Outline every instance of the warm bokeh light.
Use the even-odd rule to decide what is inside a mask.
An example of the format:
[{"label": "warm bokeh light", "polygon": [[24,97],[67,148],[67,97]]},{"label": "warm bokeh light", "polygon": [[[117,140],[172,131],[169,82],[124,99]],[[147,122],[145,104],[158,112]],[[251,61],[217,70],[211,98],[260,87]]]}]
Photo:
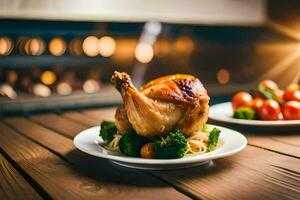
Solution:
[{"label": "warm bokeh light", "polygon": [[154,54],[152,46],[148,44],[144,43],[139,43],[136,48],[135,51],[135,56],[138,61],[142,63],[149,63],[153,58]]},{"label": "warm bokeh light", "polygon": [[8,71],[7,76],[7,82],[13,84],[11,83],[15,83],[17,81],[18,77],[18,75],[16,71],[12,70],[10,71]]},{"label": "warm bokeh light", "polygon": [[62,82],[57,85],[57,89],[56,89],[58,94],[63,95],[68,95],[72,93],[72,88],[70,84],[66,82]]},{"label": "warm bokeh light", "polygon": [[266,63],[260,63],[260,66],[263,68],[259,74],[259,79],[271,79],[275,81],[281,87],[287,87],[291,83],[298,82],[300,75],[299,65],[300,61],[299,62],[300,54],[300,46],[299,42],[287,43],[281,42],[276,43],[262,43],[256,44],[255,50],[261,55],[263,55],[269,58]]},{"label": "warm bokeh light", "polygon": [[48,70],[46,71],[45,71],[42,73],[40,78],[42,83],[44,83],[46,85],[52,85],[56,80],[56,76],[54,72]]},{"label": "warm bokeh light", "polygon": [[81,38],[76,38],[72,39],[69,45],[69,51],[71,55],[79,56],[82,55],[83,51],[82,50],[82,44],[83,42]]},{"label": "warm bokeh light", "polygon": [[4,96],[6,96],[11,99],[15,99],[17,97],[17,93],[15,91],[12,86],[6,83],[5,83],[1,85],[0,88],[0,94]]},{"label": "warm bokeh light", "polygon": [[218,70],[217,75],[217,79],[220,84],[224,84],[228,83],[228,82],[230,79],[230,73],[227,69],[221,68],[223,69]]},{"label": "warm bokeh light", "polygon": [[56,37],[52,39],[49,44],[49,50],[52,55],[56,56],[60,56],[64,54],[66,50],[67,46],[67,45],[64,39],[63,39],[59,37]]},{"label": "warm bokeh light", "polygon": [[269,19],[265,26],[267,28],[281,35],[283,35],[294,41],[292,42],[283,41],[273,42],[268,42],[270,41],[256,43],[256,52],[261,55],[268,57],[268,59],[261,61],[257,64],[261,68],[259,73],[257,79],[271,79],[275,81],[281,87],[287,87],[289,84],[298,82],[300,78],[300,72],[299,68],[300,60],[299,62],[300,54],[300,49],[299,40],[300,42],[299,25],[298,20],[291,18],[289,23],[285,25]]},{"label": "warm bokeh light", "polygon": [[294,20],[294,23],[289,26],[285,26],[279,23],[275,22],[271,20],[267,20],[269,21],[265,24],[265,27],[271,28],[270,29],[275,31],[288,37],[297,41],[299,41],[300,39],[299,31],[297,31],[299,24],[298,25],[298,20]]},{"label": "warm bokeh light", "polygon": [[100,87],[99,83],[95,80],[93,79],[89,79],[85,81],[83,85],[83,90],[87,93],[95,93],[99,91]]},{"label": "warm bokeh light", "polygon": [[117,48],[116,48],[114,53],[112,57],[114,63],[115,63],[118,65],[125,65],[132,62],[134,59],[134,53],[137,43],[137,39],[133,38],[119,38],[117,39],[116,40],[116,44]]},{"label": "warm bokeh light", "polygon": [[187,55],[191,53],[192,52],[194,48],[194,44],[193,40],[189,37],[186,36],[182,36],[178,38],[174,44],[174,47],[177,52],[181,54]]},{"label": "warm bokeh light", "polygon": [[160,40],[156,42],[154,46],[154,52],[156,56],[160,58],[163,57],[164,57],[170,52],[171,48],[169,42],[166,40]]},{"label": "warm bokeh light", "polygon": [[10,54],[13,48],[13,42],[10,38],[6,37],[0,37],[0,55],[1,55],[5,56]]},{"label": "warm bokeh light", "polygon": [[40,38],[32,38],[27,40],[26,40],[24,48],[26,54],[29,55],[35,55],[33,56],[41,55],[45,50],[45,42]]},{"label": "warm bokeh light", "polygon": [[116,43],[114,39],[112,37],[108,36],[105,36],[99,39],[98,48],[100,55],[102,55],[104,57],[108,57],[112,56],[115,51],[116,47]]},{"label": "warm bokeh light", "polygon": [[50,88],[40,83],[36,84],[33,87],[33,92],[36,96],[47,97],[51,95],[51,91]]},{"label": "warm bokeh light", "polygon": [[88,36],[88,37],[84,39],[82,47],[83,51],[87,56],[92,56],[90,57],[97,56],[99,52],[98,51],[98,38],[95,36]]}]

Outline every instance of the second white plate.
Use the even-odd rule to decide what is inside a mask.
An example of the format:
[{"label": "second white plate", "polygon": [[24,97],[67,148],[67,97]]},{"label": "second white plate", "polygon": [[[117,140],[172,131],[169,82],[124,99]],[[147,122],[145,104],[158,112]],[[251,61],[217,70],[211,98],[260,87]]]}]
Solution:
[{"label": "second white plate", "polygon": [[239,119],[233,118],[233,112],[231,102],[227,102],[225,103],[217,104],[210,107],[209,116],[210,119],[216,121],[227,123],[235,124],[252,126],[271,127],[300,127],[300,120],[282,120],[274,121],[254,120],[249,120]]}]

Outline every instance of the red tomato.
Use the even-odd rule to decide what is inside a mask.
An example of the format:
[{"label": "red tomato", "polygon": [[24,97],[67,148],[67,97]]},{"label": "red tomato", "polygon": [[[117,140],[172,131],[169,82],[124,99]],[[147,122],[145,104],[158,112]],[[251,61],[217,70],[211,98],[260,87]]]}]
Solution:
[{"label": "red tomato", "polygon": [[283,107],[283,115],[285,120],[300,120],[300,102],[296,101],[288,101]]},{"label": "red tomato", "polygon": [[257,113],[259,111],[263,104],[263,99],[258,97],[257,97],[252,101],[252,107]]},{"label": "red tomato", "polygon": [[259,110],[258,114],[259,114],[260,119],[265,120],[278,120],[282,119],[282,115],[279,103],[276,101],[272,99],[268,99],[264,101],[263,104]]},{"label": "red tomato", "polygon": [[260,82],[260,86],[261,84],[265,89],[269,91],[272,90],[270,91],[276,90],[278,89],[278,85],[273,81],[271,80],[264,80]]},{"label": "red tomato", "polygon": [[274,91],[274,93],[277,99],[276,100],[280,102],[283,102],[284,97],[283,99],[284,91],[282,90],[278,89]]},{"label": "red tomato", "polygon": [[251,107],[252,105],[253,98],[252,97],[249,93],[245,92],[241,91],[243,92],[238,92],[237,95],[236,93],[232,99],[232,105],[234,110],[238,108],[243,106],[247,107]]},{"label": "red tomato", "polygon": [[299,90],[297,91],[296,91],[292,94],[291,99],[292,100],[300,102],[300,90]]},{"label": "red tomato", "polygon": [[297,84],[292,84],[290,85],[285,89],[283,97],[285,101],[290,101],[294,100],[296,101],[300,101],[300,86]]},{"label": "red tomato", "polygon": [[300,90],[296,90],[298,91],[291,92],[288,97],[287,99],[289,99],[286,101],[296,101],[300,102]]}]

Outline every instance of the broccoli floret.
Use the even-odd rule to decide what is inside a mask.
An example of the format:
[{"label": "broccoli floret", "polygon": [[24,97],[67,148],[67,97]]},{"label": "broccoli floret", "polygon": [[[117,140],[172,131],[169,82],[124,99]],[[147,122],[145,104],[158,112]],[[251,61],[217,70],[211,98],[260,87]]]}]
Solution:
[{"label": "broccoli floret", "polygon": [[251,120],[256,119],[256,114],[255,110],[251,109],[253,108],[245,107],[241,107],[237,109],[234,113],[234,118],[242,119],[246,119]]},{"label": "broccoli floret", "polygon": [[219,136],[221,131],[217,128],[212,128],[214,129],[210,132],[209,137],[207,148],[207,149],[209,152],[214,150],[216,148],[218,141]]},{"label": "broccoli floret", "polygon": [[165,159],[180,158],[184,156],[187,149],[187,141],[184,135],[180,129],[175,129],[175,130],[171,132],[165,137],[158,141],[154,142],[153,147],[157,158],[161,159]]},{"label": "broccoli floret", "polygon": [[204,132],[209,133],[212,129],[212,127],[206,124],[204,124],[202,130]]},{"label": "broccoli floret", "polygon": [[100,136],[103,140],[107,144],[113,140],[114,136],[117,132],[117,128],[114,122],[106,121],[104,121],[101,123]]},{"label": "broccoli floret", "polygon": [[137,134],[135,131],[131,130],[124,133],[119,142],[119,149],[123,154],[134,157],[140,157],[140,150],[144,144],[145,144],[150,141],[148,139]]}]

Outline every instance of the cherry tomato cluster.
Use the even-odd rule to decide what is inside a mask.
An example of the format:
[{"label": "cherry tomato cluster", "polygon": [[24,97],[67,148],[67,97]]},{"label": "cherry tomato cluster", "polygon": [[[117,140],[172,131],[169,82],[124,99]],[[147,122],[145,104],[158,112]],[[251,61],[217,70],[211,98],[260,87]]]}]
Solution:
[{"label": "cherry tomato cluster", "polygon": [[257,119],[264,120],[300,120],[300,84],[292,84],[287,87],[283,92],[274,81],[270,80],[264,80],[258,85],[258,89],[257,93],[254,97],[247,92],[243,91],[236,93],[232,99],[232,105],[234,112],[240,108],[250,108],[256,113]]}]

